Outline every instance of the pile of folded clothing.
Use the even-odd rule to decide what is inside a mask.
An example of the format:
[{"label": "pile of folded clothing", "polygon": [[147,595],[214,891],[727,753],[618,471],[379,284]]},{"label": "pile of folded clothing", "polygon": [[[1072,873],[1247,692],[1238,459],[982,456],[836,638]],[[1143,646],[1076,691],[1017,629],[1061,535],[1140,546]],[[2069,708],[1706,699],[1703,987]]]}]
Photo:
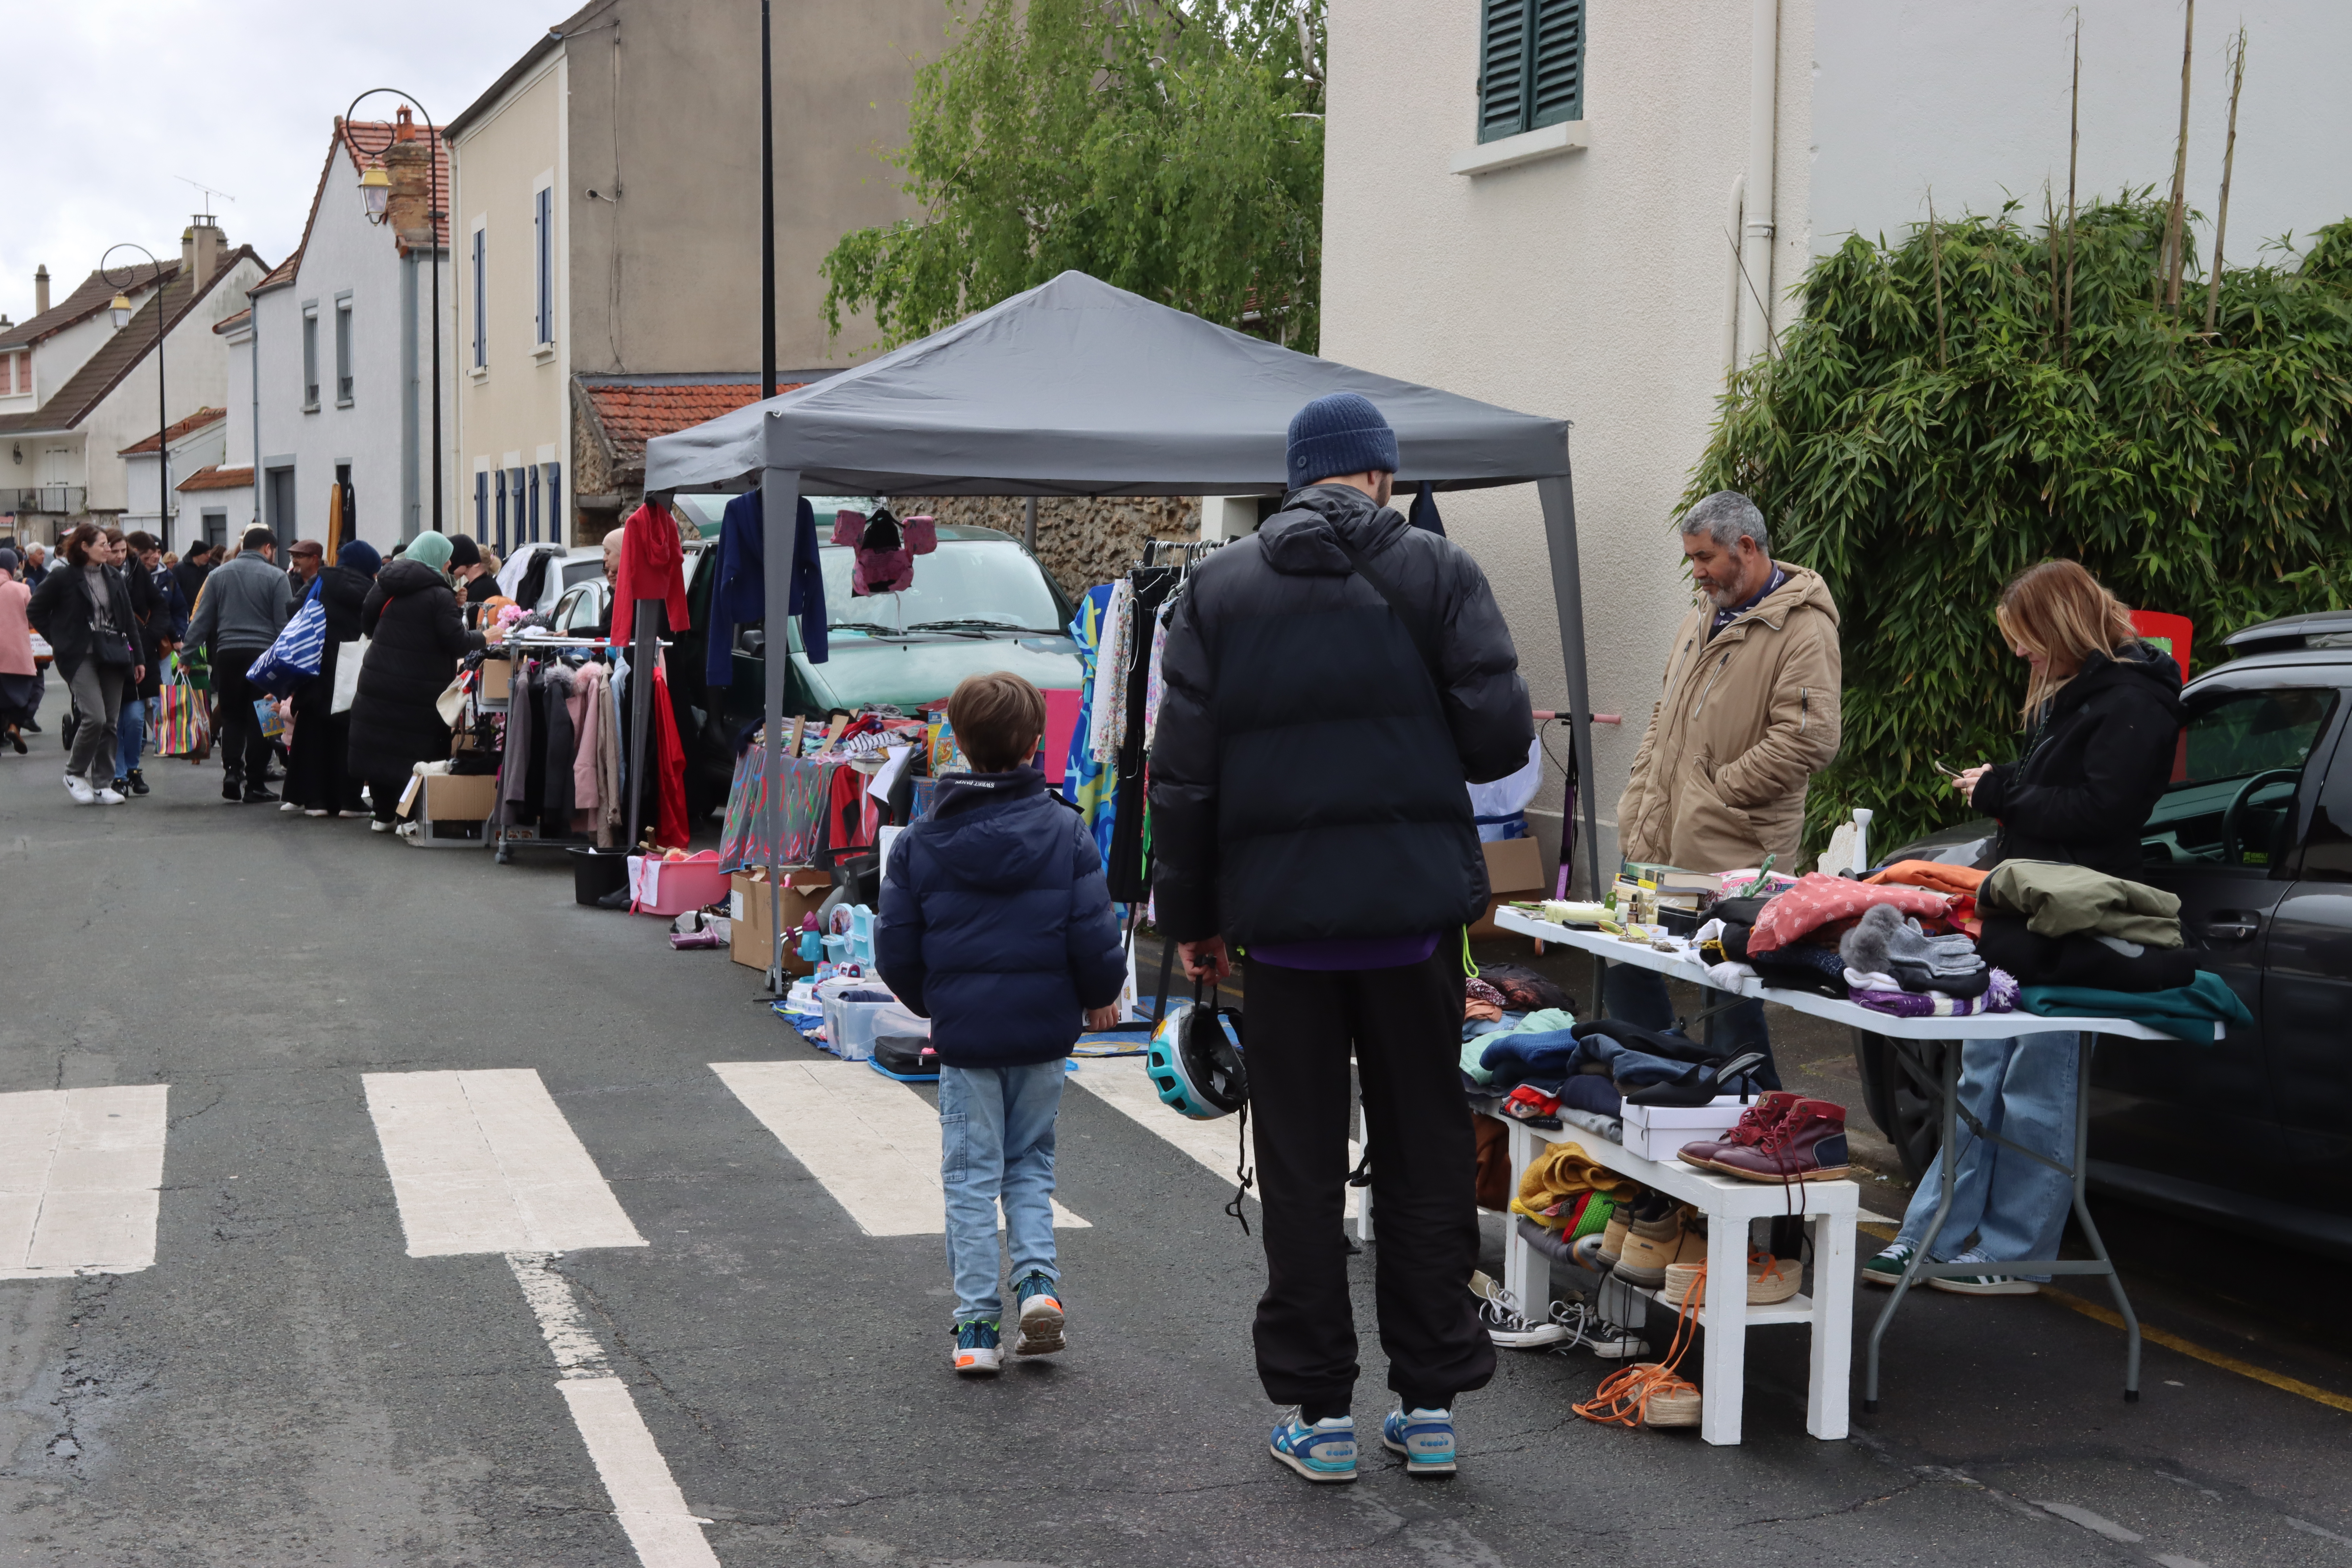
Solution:
[{"label": "pile of folded clothing", "polygon": [[1935,888],[1903,884],[1874,884],[1811,872],[1787,891],[1769,900],[1723,900],[1713,908],[1714,918],[1696,934],[1701,955],[1710,963],[1712,984],[1735,992],[1750,974],[1775,987],[1808,991],[1837,999],[1846,999],[1850,988],[1839,942],[1871,910],[1881,907],[1918,921],[1924,930],[1940,933],[1952,930],[1957,904],[1973,914],[1973,899]]},{"label": "pile of folded clothing", "polygon": [[2199,970],[2184,944],[2175,894],[2071,864],[2011,859],[1995,868],[1979,889],[1983,952],[2022,982],[2021,1006],[2042,1016],[2118,1016],[2137,1019],[2189,1041],[2210,1043],[2215,1024],[2252,1025],[2251,1012],[2219,976]]},{"label": "pile of folded clothing", "polygon": [[1989,966],[1969,937],[1959,933],[1932,935],[1889,904],[1872,907],[1839,941],[1851,1000],[1859,1005],[1902,1017],[1952,1016],[2013,1011],[2018,1000],[2019,984],[2005,972]]},{"label": "pile of folded clothing", "polygon": [[1728,1083],[1718,1082],[1718,1071],[1729,1059],[1725,1052],[1673,1031],[1658,1031],[1612,1019],[1580,1023],[1553,1009],[1530,1015],[1519,1028],[1489,1033],[1465,1044],[1461,1070],[1481,1093],[1504,1096],[1500,1114],[1540,1126],[1559,1126],[1563,1119],[1616,1135],[1596,1121],[1621,1117],[1622,1103],[1704,1104],[1719,1094],[1743,1091],[1744,1073]]}]

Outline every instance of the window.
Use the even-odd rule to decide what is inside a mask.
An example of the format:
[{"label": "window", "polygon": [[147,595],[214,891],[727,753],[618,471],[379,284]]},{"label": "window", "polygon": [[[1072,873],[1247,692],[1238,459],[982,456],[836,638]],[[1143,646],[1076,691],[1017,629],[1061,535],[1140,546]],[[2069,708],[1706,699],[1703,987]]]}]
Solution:
[{"label": "window", "polygon": [[486,267],[487,233],[485,226],[476,226],[472,235],[472,363],[476,369],[487,368],[487,288]]},{"label": "window", "polygon": [[2172,779],[2143,833],[2144,857],[2149,864],[2263,868],[2280,863],[2290,845],[2303,770],[2339,698],[2336,689],[2317,687],[2242,687],[2200,693],[2191,711]]},{"label": "window", "polygon": [[1550,125],[1581,119],[1585,50],[1584,0],[1484,0],[1478,97],[1478,139],[1482,143]]},{"label": "window", "polygon": [[478,541],[491,538],[489,507],[489,476],[487,470],[477,470],[474,493],[475,510],[473,534]]},{"label": "window", "polygon": [[542,186],[535,192],[535,263],[536,287],[535,342],[542,346],[554,342],[553,299],[553,255],[551,187]]},{"label": "window", "polygon": [[350,297],[346,295],[338,298],[335,303],[334,336],[338,405],[350,405],[353,399],[352,326],[352,306]]},{"label": "window", "polygon": [[554,542],[564,543],[567,531],[562,525],[560,480],[561,466],[553,461],[540,464],[543,478],[548,523],[548,538]]},{"label": "window", "polygon": [[292,466],[272,467],[266,470],[268,515],[266,524],[277,538],[281,553],[298,536],[297,498],[295,486],[296,471]]},{"label": "window", "polygon": [[496,548],[502,556],[508,552],[508,490],[506,471],[502,468],[495,471],[495,521]]},{"label": "window", "polygon": [[315,412],[320,404],[320,382],[317,309],[314,304],[305,308],[302,319],[302,365],[305,391],[303,407]]},{"label": "window", "polygon": [[205,510],[201,513],[202,540],[215,550],[226,545],[227,534],[227,515],[226,510]]}]

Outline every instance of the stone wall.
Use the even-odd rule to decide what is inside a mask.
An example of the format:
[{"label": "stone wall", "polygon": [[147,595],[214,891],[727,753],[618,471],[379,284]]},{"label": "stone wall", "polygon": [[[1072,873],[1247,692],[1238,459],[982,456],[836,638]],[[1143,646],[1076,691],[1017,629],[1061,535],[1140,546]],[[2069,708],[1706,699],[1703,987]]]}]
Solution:
[{"label": "stone wall", "polygon": [[[1041,498],[1038,503],[1037,556],[1072,596],[1123,575],[1150,539],[1190,541],[1198,539],[1202,508],[1196,497],[1131,497],[1128,498]],[[1024,499],[1018,497],[896,497],[888,504],[900,516],[930,514],[941,524],[988,527],[1020,537],[1024,530]]]}]

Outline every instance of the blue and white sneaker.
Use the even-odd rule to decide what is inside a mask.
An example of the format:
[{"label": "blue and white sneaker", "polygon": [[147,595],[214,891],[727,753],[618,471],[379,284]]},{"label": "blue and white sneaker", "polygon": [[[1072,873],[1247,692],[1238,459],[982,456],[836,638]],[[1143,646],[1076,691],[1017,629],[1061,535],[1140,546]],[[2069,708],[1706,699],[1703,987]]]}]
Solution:
[{"label": "blue and white sneaker", "polygon": [[1057,1352],[1065,1348],[1065,1312],[1055,1283],[1040,1270],[1026,1276],[1015,1284],[1019,1335],[1013,1347],[1015,1355],[1039,1355]]},{"label": "blue and white sneaker", "polygon": [[984,1320],[961,1321],[956,1327],[956,1343],[952,1358],[953,1368],[961,1375],[992,1375],[1001,1371],[1000,1326],[996,1321]]},{"label": "blue and white sneaker", "polygon": [[1383,1418],[1382,1447],[1405,1457],[1408,1475],[1450,1475],[1456,1471],[1455,1436],[1450,1409],[1399,1408]]},{"label": "blue and white sneaker", "polygon": [[1295,1411],[1272,1431],[1269,1447],[1272,1456],[1310,1481],[1320,1483],[1351,1482],[1357,1479],[1357,1445],[1351,1415],[1329,1417],[1311,1425],[1302,1422]]}]

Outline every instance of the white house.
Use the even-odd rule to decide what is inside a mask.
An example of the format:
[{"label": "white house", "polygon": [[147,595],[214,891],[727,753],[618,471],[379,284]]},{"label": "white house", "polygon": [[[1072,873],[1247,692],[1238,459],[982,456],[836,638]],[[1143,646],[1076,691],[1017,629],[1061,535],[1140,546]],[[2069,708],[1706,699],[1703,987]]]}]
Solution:
[{"label": "white house", "polygon": [[[1624,720],[1593,731],[1605,856],[1614,854],[1612,810],[1659,690],[1668,637],[1690,598],[1670,518],[1706,440],[1723,379],[1801,310],[1790,294],[1811,260],[1853,232],[1896,237],[1927,213],[1991,212],[2013,195],[2038,218],[2045,180],[2065,198],[2073,13],[2082,19],[2081,195],[2169,182],[2180,91],[2181,11],[2137,0],[1329,0],[1322,353],[1340,361],[1576,423],[1571,443],[1593,706]],[[2228,89],[2223,50],[2241,18],[2250,37],[2231,198],[2229,252],[2250,258],[2260,241],[2352,215],[2352,100],[2339,79],[2352,51],[2352,8],[2334,0],[2243,0],[2197,35],[2189,173],[2192,204],[2211,210],[2219,186]],[[1444,496],[1447,531],[1479,557],[1495,584],[1538,707],[1568,706],[1544,533],[1531,489]],[[1537,819],[1554,849],[1559,818]]]},{"label": "white house", "polygon": [[[226,411],[218,407],[205,407],[172,425],[166,432],[152,433],[117,454],[126,468],[126,506],[119,523],[126,531],[143,531],[170,541],[174,548],[194,536],[185,529],[174,533],[171,525],[180,508],[185,476],[218,467],[226,451]],[[156,455],[165,444],[169,447],[168,471],[176,493],[158,501],[166,469]]]},{"label": "white house", "polygon": [[[303,536],[326,542],[332,501],[340,489],[347,522],[342,538],[363,538],[383,552],[435,523],[433,486],[432,271],[439,257],[445,302],[448,292],[445,219],[437,244],[428,216],[436,188],[443,209],[448,199],[448,171],[435,137],[402,105],[394,122],[335,121],[300,246],[250,289],[250,317],[222,322],[223,337],[244,363],[230,410],[223,471],[207,478],[205,506],[226,525],[253,514],[257,474],[262,520],[287,543]],[[443,504],[451,505],[455,469],[444,455]],[[444,342],[444,381],[455,371],[455,345]],[[445,441],[455,433],[446,400],[442,415]],[[247,468],[241,489],[233,471]]]},{"label": "white house", "polygon": [[[46,267],[36,275],[36,315],[0,332],[0,514],[15,514],[7,528],[26,538],[49,540],[85,516],[112,521],[130,508],[125,447],[203,407],[222,405],[225,395],[227,355],[209,330],[214,321],[241,303],[242,290],[267,268],[249,247],[232,248],[210,217],[202,216],[184,233],[180,258],[116,271],[112,281],[94,271],[64,301],[51,308]],[[117,327],[110,308],[119,289],[131,308],[128,324]],[[161,370],[156,353],[159,320],[163,322]]]}]

